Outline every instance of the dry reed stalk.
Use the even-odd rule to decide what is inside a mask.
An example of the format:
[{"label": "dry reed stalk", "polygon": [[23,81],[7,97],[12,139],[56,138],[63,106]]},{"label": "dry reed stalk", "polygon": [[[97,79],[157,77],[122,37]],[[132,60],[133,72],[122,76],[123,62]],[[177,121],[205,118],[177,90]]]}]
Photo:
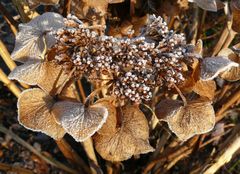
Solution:
[{"label": "dry reed stalk", "polygon": [[26,23],[27,22],[39,15],[36,11],[30,9],[25,0],[12,0],[13,3],[16,7],[21,17],[22,22]]},{"label": "dry reed stalk", "polygon": [[[0,55],[3,59],[6,64],[11,71],[16,67],[16,63],[12,60],[10,54],[7,49],[4,43],[0,40]],[[29,86],[25,84],[21,83],[20,83],[22,87],[27,88],[29,88]]]},{"label": "dry reed stalk", "polygon": [[16,67],[16,65],[14,61],[12,60],[10,55],[6,47],[2,41],[1,39],[0,41],[0,54],[6,64],[11,71]]},{"label": "dry reed stalk", "polygon": [[8,135],[12,137],[12,139],[16,141],[16,142],[20,144],[36,155],[44,161],[49,164],[65,171],[72,174],[78,174],[80,173],[72,169],[58,161],[50,157],[46,157],[32,146],[22,139],[17,135],[0,124],[0,132],[1,132]]},{"label": "dry reed stalk", "polygon": [[225,146],[221,149],[220,150],[216,157],[214,159],[212,164],[210,166],[209,163],[202,167],[206,170],[202,173],[205,174],[212,174],[217,172],[222,166],[230,161],[235,153],[240,149],[240,125],[237,125],[234,129],[231,136],[227,139],[224,143]]},{"label": "dry reed stalk", "polygon": [[7,76],[3,71],[4,70],[0,69],[0,81],[2,81],[9,89],[16,97],[20,97],[19,96],[21,92],[21,90],[17,87],[15,83],[9,80]]},{"label": "dry reed stalk", "polygon": [[90,174],[90,170],[88,166],[87,166],[83,160],[77,153],[68,143],[65,139],[63,139],[56,141],[56,142],[59,148],[66,158],[72,163],[75,168],[79,169],[79,171],[83,170],[84,172],[85,173]]}]

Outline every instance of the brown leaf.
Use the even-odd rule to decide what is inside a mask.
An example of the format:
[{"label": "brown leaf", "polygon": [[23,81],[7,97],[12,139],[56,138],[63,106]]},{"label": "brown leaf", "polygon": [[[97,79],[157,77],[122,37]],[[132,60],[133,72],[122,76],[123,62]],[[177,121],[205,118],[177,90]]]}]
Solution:
[{"label": "brown leaf", "polygon": [[60,88],[63,83],[67,78],[68,76],[66,72],[64,72],[62,67],[52,62],[33,61],[29,61],[21,65],[16,67],[9,75],[9,79],[13,80],[17,80],[20,82],[25,83],[31,85],[37,85],[47,92],[55,91],[59,88]]},{"label": "brown leaf", "polygon": [[239,33],[240,31],[240,27],[239,29],[240,23],[240,4],[239,0],[232,0],[231,3],[232,16],[233,16],[232,24],[232,28],[234,31]]},{"label": "brown leaf", "polygon": [[25,127],[34,131],[39,131],[44,133],[50,136],[55,139],[59,139],[63,137],[65,133],[64,129],[59,125],[56,122],[55,117],[52,115],[51,110],[52,105],[53,106],[54,102],[53,98],[40,89],[38,88],[32,88],[34,89],[29,89],[22,92],[18,100],[18,118],[20,123]]},{"label": "brown leaf", "polygon": [[[222,50],[219,53],[220,56],[226,56],[231,60],[239,65],[238,67],[233,67],[229,69],[230,70],[224,72],[220,74],[220,77],[224,79],[224,80],[231,81],[235,81],[240,80],[240,58],[237,52],[237,51],[236,52],[236,53],[232,50],[228,48],[226,48]],[[234,47],[232,48],[235,50],[236,50],[238,50]]]},{"label": "brown leaf", "polygon": [[109,132],[114,132],[116,131],[117,121],[116,115],[117,113],[116,108],[114,104],[115,100],[113,97],[104,97],[106,98],[99,99],[95,104],[95,106],[104,107],[107,109],[108,113],[108,117],[105,123],[103,124],[108,126],[102,126],[102,127],[97,133],[102,135],[107,134],[109,134]]},{"label": "brown leaf", "polygon": [[213,99],[215,94],[216,86],[215,82],[213,80],[205,81],[200,80],[194,85],[193,90],[193,91],[203,97],[206,97],[210,99],[211,100]]},{"label": "brown leaf", "polygon": [[59,0],[27,0],[28,3],[30,8],[33,9],[37,7],[42,4],[45,5],[54,5],[59,3]]},{"label": "brown leaf", "polygon": [[35,18],[28,23],[19,25],[19,30],[20,30],[16,37],[16,40],[14,49],[11,55],[12,59],[16,61],[23,62],[25,62],[29,60],[39,60],[43,59],[43,54],[46,50],[46,48],[50,48],[55,42],[55,38],[54,37],[50,32],[51,31],[55,31],[58,29],[63,27],[64,25],[63,17],[60,15],[56,13],[51,12],[47,12],[42,15]]},{"label": "brown leaf", "polygon": [[160,103],[158,103],[155,109],[155,112],[157,116],[159,119],[163,119],[167,116],[168,117],[174,116],[179,110],[182,106],[182,102],[178,100],[163,99],[165,100],[161,100]]},{"label": "brown leaf", "polygon": [[157,115],[161,120],[167,122],[170,129],[180,140],[185,141],[193,136],[197,134],[202,134],[210,131],[213,129],[215,122],[215,115],[214,110],[210,102],[205,100],[200,99],[202,100],[197,100],[189,102],[186,106],[179,106],[179,101],[172,100],[172,104],[169,100],[167,100],[167,104],[163,101],[158,105],[158,109],[162,108],[162,110],[165,110],[166,105],[171,105],[175,106],[174,107],[168,106],[169,110],[168,112],[161,111],[161,115]]},{"label": "brown leaf", "polygon": [[187,0],[190,2],[194,2],[201,8],[205,10],[210,11],[217,12],[217,10],[223,8],[224,6],[224,4],[219,0]]},{"label": "brown leaf", "polygon": [[[136,155],[151,152],[154,150],[149,144],[148,140],[149,136],[149,132],[148,123],[143,113],[139,109],[138,107],[134,106],[126,106],[118,111],[115,116],[114,113],[110,114],[108,119],[112,119],[103,125],[102,131],[94,136],[95,146],[98,153],[105,159],[111,161],[121,161],[129,159],[132,155]],[[116,123],[118,119],[121,119],[121,124],[120,126]],[[116,125],[115,130],[112,130],[112,124]],[[121,118],[116,117],[120,115]],[[108,129],[109,127],[109,131],[107,131]]]},{"label": "brown leaf", "polygon": [[70,134],[76,141],[84,141],[90,137],[97,131],[101,128],[104,123],[105,123],[108,116],[108,112],[106,108],[93,105],[88,108],[85,107],[82,103],[67,101],[60,101],[62,102],[57,102],[53,107],[52,111],[58,123],[62,125],[66,132]]},{"label": "brown leaf", "polygon": [[226,57],[210,57],[203,59],[203,60],[201,64],[201,70],[200,75],[202,80],[211,80],[218,76],[221,73],[228,70],[233,67],[238,67],[238,64],[230,60]]}]

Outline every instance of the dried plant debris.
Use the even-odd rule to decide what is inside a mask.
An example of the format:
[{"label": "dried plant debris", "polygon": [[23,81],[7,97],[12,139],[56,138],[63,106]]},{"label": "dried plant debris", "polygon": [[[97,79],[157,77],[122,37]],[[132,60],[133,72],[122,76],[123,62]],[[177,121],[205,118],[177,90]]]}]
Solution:
[{"label": "dried plant debris", "polygon": [[201,73],[200,75],[202,80],[211,80],[218,76],[220,74],[226,71],[227,71],[233,67],[238,67],[239,65],[239,64],[234,62],[230,60],[226,57],[221,57],[222,56],[218,57],[210,57],[203,59],[201,66]]},{"label": "dried plant debris", "polygon": [[20,30],[16,37],[15,47],[11,55],[12,59],[21,62],[25,62],[29,60],[37,58],[38,59],[42,59],[47,48],[49,48],[55,43],[55,39],[51,33],[49,32],[54,31],[58,29],[63,27],[64,25],[63,17],[57,13],[47,12],[42,15],[35,18],[31,21],[28,23],[19,25],[19,30]]},{"label": "dried plant debris", "polygon": [[50,136],[55,139],[60,139],[64,136],[65,132],[63,128],[58,124],[56,123],[55,118],[51,111],[52,106],[53,106],[55,101],[54,101],[53,97],[52,97],[40,89],[38,88],[32,88],[34,89],[29,89],[22,92],[19,98],[18,103],[18,118],[20,123],[27,128],[32,130],[35,131],[39,131],[44,133]]},{"label": "dried plant debris", "polygon": [[201,8],[208,11],[217,12],[217,10],[222,8],[224,7],[224,3],[219,0],[188,0],[189,2],[193,2],[195,3]]},{"label": "dried plant debris", "polygon": [[27,0],[28,3],[30,8],[33,9],[37,7],[42,4],[45,5],[55,5],[59,3],[59,0]]},{"label": "dried plant debris", "polygon": [[94,137],[95,146],[98,153],[105,159],[111,161],[121,161],[129,159],[131,156],[151,152],[154,150],[150,145],[148,141],[149,136],[149,132],[148,123],[144,115],[137,106],[131,106],[129,105],[122,108],[117,109],[117,111],[113,111],[108,117],[108,121],[103,125],[103,127]]},{"label": "dried plant debris", "polygon": [[201,99],[196,100],[188,102],[188,104],[184,106],[182,102],[177,100],[173,100],[168,99],[164,100],[163,100],[157,105],[156,110],[156,114],[159,119],[168,123],[168,125],[171,131],[176,134],[176,135],[180,140],[185,141],[193,136],[197,134],[201,134],[206,133],[210,131],[214,128],[215,122],[215,113],[210,101]]},{"label": "dried plant debris", "polygon": [[102,127],[103,123],[105,123],[108,116],[108,110],[104,107],[97,106],[93,105],[89,107],[88,108],[81,103],[66,101],[62,101],[56,103],[53,108],[52,111],[55,116],[56,120],[65,130],[68,133],[77,141],[84,141],[90,137],[97,131]]}]

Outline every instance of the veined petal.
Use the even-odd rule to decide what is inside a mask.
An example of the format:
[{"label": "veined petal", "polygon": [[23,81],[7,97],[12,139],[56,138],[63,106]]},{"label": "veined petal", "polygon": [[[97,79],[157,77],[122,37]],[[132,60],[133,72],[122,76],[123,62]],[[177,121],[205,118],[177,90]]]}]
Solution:
[{"label": "veined petal", "polygon": [[51,47],[55,42],[55,39],[51,32],[63,27],[64,25],[63,17],[60,15],[56,13],[48,12],[49,13],[44,13],[44,14],[35,18],[31,21],[28,23],[19,25],[19,30],[21,31],[17,34],[16,39],[15,47],[11,56],[13,60],[15,60],[21,62],[25,62],[29,60],[29,58],[32,59],[43,59],[43,54],[45,53],[46,49]]},{"label": "veined petal", "polygon": [[54,102],[53,98],[40,89],[38,88],[32,88],[34,89],[29,89],[22,92],[18,100],[18,118],[20,123],[25,127],[31,130],[35,131],[39,131],[48,135],[55,139],[59,139],[63,137],[65,133],[64,129],[58,124],[56,123],[55,119],[50,110],[54,103]]},{"label": "veined petal", "polygon": [[108,114],[108,112],[106,108],[102,107],[97,107],[91,106],[87,109],[83,104],[75,102],[65,101],[61,101],[63,102],[58,102],[54,105],[53,110],[52,110],[55,116],[58,123],[62,125],[66,132],[70,134],[76,141],[84,141],[93,135],[95,132],[99,130],[106,121]]}]

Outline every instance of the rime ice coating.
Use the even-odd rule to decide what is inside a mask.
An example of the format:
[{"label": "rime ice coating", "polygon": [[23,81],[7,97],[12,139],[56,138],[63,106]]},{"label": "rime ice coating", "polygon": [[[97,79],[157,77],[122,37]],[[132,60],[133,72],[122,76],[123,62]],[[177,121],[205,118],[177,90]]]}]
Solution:
[{"label": "rime ice coating", "polygon": [[94,28],[85,28],[82,23],[73,16],[69,16],[65,20],[65,27],[54,32],[57,42],[52,49],[55,49],[56,54],[54,58],[59,64],[63,64],[66,68],[71,69],[75,68],[75,77],[79,77],[84,76],[89,77],[98,75],[98,79],[103,72],[107,72],[108,76],[112,79],[113,88],[112,89],[111,94],[123,99],[129,99],[134,102],[140,102],[144,100],[150,100],[152,97],[152,90],[156,87],[166,87],[171,88],[174,84],[178,85],[185,81],[185,74],[183,67],[192,63],[195,56],[193,49],[195,46],[186,44],[186,40],[183,34],[177,34],[170,30],[168,28],[166,24],[161,17],[157,17],[153,14],[149,19],[147,26],[145,27],[141,36],[134,38],[115,38],[111,36],[101,35],[94,31]]}]

